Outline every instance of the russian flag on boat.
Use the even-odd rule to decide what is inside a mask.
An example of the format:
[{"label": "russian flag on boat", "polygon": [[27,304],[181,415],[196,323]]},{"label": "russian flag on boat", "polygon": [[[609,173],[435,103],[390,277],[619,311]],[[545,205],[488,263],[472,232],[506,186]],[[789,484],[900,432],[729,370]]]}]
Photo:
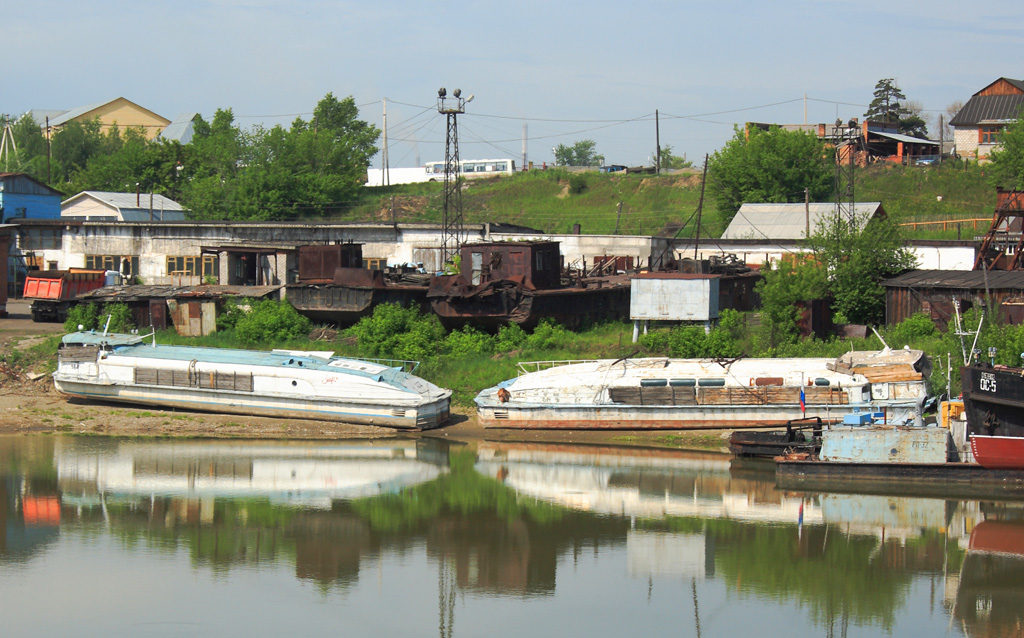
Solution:
[{"label": "russian flag on boat", "polygon": [[806,413],[805,395],[803,387],[801,386],[799,398],[800,405],[802,413]]}]

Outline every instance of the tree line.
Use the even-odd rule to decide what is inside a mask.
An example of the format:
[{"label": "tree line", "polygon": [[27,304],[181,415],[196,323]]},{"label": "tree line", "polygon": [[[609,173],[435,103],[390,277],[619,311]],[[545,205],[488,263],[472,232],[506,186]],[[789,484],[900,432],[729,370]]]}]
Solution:
[{"label": "tree line", "polygon": [[192,219],[279,221],[338,216],[362,187],[371,158],[377,153],[378,128],[360,119],[352,96],[339,100],[329,93],[316,105],[311,121],[296,118],[290,126],[239,128],[230,109],[218,109],[209,122],[199,116],[194,122],[194,135],[188,145],[158,137],[150,141],[141,127],[111,127],[105,131],[98,120],[70,121],[52,133],[48,150],[46,137],[39,123],[25,115],[11,127],[18,151],[5,168],[8,172],[23,172],[69,196],[87,190],[121,192],[142,191],[162,194],[185,206]]}]

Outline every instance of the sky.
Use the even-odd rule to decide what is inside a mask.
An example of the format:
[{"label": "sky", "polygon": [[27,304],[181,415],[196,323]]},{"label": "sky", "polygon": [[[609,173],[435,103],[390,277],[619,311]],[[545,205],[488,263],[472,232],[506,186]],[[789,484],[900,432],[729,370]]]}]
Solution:
[{"label": "sky", "polygon": [[0,26],[5,62],[0,69],[0,113],[17,116],[31,109],[70,109],[123,97],[169,119],[195,111],[209,121],[217,109],[231,109],[239,127],[288,125],[298,117],[309,120],[316,103],[327,94],[355,99],[361,118],[382,128],[386,102],[389,166],[406,168],[445,158],[446,117],[437,112],[438,88],[475,96],[457,120],[461,159],[523,158],[538,165],[554,161],[553,147],[591,139],[607,164],[650,165],[658,142],[698,166],[732,137],[735,125],[750,121],[789,124],[829,122],[863,116],[878,80],[893,77],[908,99],[920,103],[936,139],[935,120],[955,101],[962,102],[1000,76],[1024,80],[1024,3],[1019,0],[849,2],[834,0],[608,2],[604,0],[474,2],[271,0],[40,0],[7,4]]}]

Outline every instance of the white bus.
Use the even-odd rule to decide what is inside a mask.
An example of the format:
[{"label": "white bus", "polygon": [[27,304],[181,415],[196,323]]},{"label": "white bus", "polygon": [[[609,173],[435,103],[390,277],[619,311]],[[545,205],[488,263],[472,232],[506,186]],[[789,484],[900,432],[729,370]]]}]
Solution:
[{"label": "white bus", "polygon": [[[482,160],[460,160],[460,171],[463,177],[469,179],[513,174],[516,170],[516,162],[511,159],[486,159]],[[443,181],[446,163],[443,161],[427,163],[424,167],[429,181]]]}]

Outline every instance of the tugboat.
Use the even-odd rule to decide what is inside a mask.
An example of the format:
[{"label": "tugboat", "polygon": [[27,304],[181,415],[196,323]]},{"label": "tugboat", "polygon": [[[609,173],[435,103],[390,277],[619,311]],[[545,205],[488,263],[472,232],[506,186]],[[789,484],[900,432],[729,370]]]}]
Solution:
[{"label": "tugboat", "polygon": [[999,365],[995,364],[996,348],[989,348],[989,362],[979,362],[980,351],[975,350],[972,365],[961,368],[962,389],[971,447],[975,461],[986,469],[1013,470],[1024,470],[1024,368]]}]

